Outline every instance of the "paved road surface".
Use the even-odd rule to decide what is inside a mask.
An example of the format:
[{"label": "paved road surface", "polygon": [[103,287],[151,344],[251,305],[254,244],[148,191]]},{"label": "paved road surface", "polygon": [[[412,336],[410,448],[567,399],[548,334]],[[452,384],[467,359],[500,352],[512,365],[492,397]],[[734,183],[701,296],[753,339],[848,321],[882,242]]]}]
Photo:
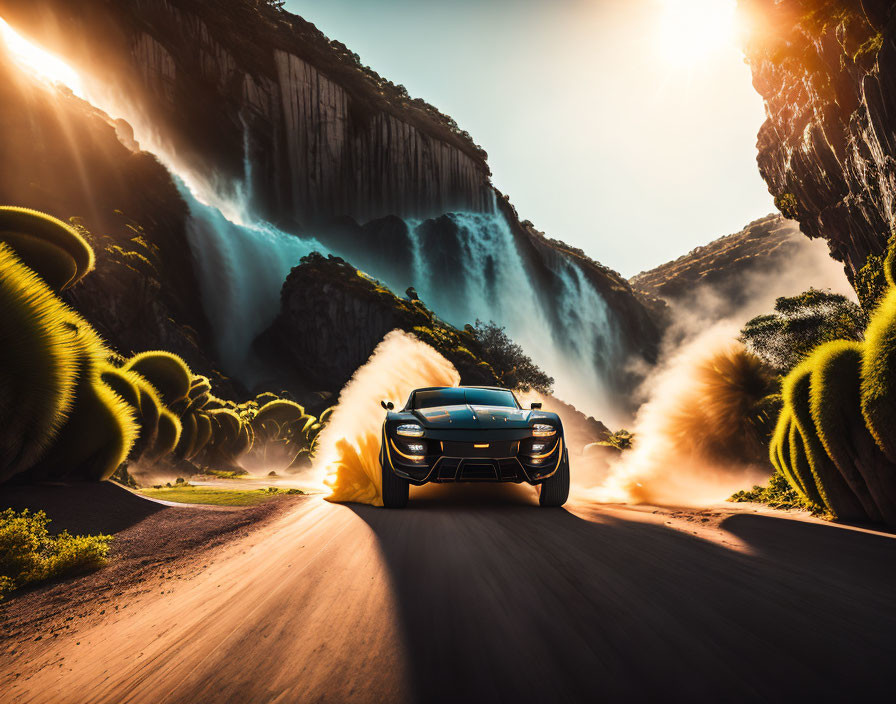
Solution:
[{"label": "paved road surface", "polygon": [[896,538],[829,525],[751,513],[658,511],[573,502],[567,509],[537,509],[529,494],[501,487],[462,493],[436,488],[403,511],[332,505],[314,497],[260,531],[220,549],[207,568],[183,581],[151,583],[143,596],[123,596],[120,610],[109,607],[102,621],[3,656],[4,702],[170,702],[439,701],[538,702],[561,701],[847,701],[882,693],[891,700],[896,639]]}]

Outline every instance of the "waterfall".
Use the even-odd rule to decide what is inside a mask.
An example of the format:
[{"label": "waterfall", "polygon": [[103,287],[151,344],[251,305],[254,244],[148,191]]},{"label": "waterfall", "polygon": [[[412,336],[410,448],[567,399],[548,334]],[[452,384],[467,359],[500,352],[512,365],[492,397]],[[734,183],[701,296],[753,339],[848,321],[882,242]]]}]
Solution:
[{"label": "waterfall", "polygon": [[253,340],[273,322],[280,308],[280,290],[290,270],[312,251],[327,253],[327,248],[313,238],[302,238],[282,231],[267,222],[253,218],[251,204],[252,164],[249,154],[249,127],[243,121],[243,179],[232,185],[230,195],[222,196],[218,189],[194,177],[190,186],[169,167],[174,175],[176,185],[191,211],[187,227],[188,240],[198,271],[203,307],[212,328],[219,358],[225,370],[251,386],[259,371],[254,363],[251,348]]},{"label": "waterfall", "polygon": [[203,306],[212,328],[219,358],[225,370],[251,386],[257,371],[252,362],[251,345],[256,336],[271,324],[279,311],[279,296],[282,285],[291,268],[299,264],[300,258],[314,250],[326,252],[326,248],[313,239],[303,239],[283,232],[263,221],[245,223],[227,217],[224,210],[200,201],[181,179],[176,179],[179,191],[189,206],[190,216],[187,227],[188,241],[197,267]]},{"label": "waterfall", "polygon": [[[408,221],[412,237],[413,267],[410,281],[423,301],[447,322],[459,327],[479,319],[505,326],[508,334],[540,367],[555,378],[555,395],[586,412],[605,418],[612,415],[615,403],[611,384],[607,382],[614,366],[621,362],[621,344],[608,306],[577,263],[561,254],[548,265],[558,286],[555,291],[535,289],[535,278],[518,250],[516,240],[503,214],[495,213],[455,213],[446,215],[454,227],[440,228],[437,221]],[[387,282],[402,291],[402,282]]]}]

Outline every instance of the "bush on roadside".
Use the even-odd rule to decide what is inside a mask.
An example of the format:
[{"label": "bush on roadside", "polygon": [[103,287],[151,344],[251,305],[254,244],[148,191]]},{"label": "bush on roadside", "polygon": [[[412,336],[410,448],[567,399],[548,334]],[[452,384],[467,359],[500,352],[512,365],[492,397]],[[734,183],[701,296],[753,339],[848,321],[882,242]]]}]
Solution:
[{"label": "bush on roadside", "polygon": [[97,568],[105,564],[112,537],[108,535],[74,536],[65,531],[55,536],[50,534],[47,527],[50,521],[42,510],[34,513],[26,509],[21,512],[7,509],[0,514],[0,600],[5,592],[44,580],[62,577]]},{"label": "bush on roadside", "polygon": [[799,494],[782,474],[775,472],[766,486],[755,485],[751,490],[738,491],[727,500],[734,502],[751,502],[765,504],[773,508],[790,509],[801,509],[810,511],[814,515],[824,514],[824,509],[820,506],[809,501]]}]

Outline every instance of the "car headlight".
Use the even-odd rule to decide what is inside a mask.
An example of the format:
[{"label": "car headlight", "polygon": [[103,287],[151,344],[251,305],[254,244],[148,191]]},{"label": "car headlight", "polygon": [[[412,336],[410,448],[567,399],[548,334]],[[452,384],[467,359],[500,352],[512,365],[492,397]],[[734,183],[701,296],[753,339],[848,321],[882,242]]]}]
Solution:
[{"label": "car headlight", "polygon": [[411,452],[420,455],[425,453],[426,445],[422,443],[405,443],[406,448]]},{"label": "car headlight", "polygon": [[424,433],[422,426],[415,424],[404,424],[397,426],[396,431],[398,435],[409,437],[422,437]]},{"label": "car headlight", "polygon": [[538,437],[547,437],[555,435],[557,431],[556,428],[551,425],[545,424],[534,424],[532,431],[533,436]]}]

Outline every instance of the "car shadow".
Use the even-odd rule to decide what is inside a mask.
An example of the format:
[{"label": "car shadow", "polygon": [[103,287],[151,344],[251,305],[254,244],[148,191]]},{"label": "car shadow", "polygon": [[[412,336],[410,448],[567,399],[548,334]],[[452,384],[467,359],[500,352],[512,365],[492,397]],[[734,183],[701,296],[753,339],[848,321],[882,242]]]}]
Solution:
[{"label": "car shadow", "polygon": [[377,535],[392,586],[416,699],[420,701],[673,701],[840,701],[892,692],[890,678],[896,617],[893,595],[896,573],[896,540],[824,525],[752,516],[734,516],[724,526],[748,544],[749,551],[736,551],[657,524],[593,510],[586,519],[563,509],[538,509],[530,493],[463,486],[413,494],[408,509],[393,511],[358,505],[350,507]]},{"label": "car shadow", "polygon": [[0,488],[0,509],[12,508],[18,511],[28,509],[33,512],[43,510],[51,520],[48,529],[53,533],[65,530],[73,534],[115,534],[135,525],[151,515],[169,508],[164,505],[144,498],[110,481],[99,482],[46,483],[29,485],[8,485]]}]

